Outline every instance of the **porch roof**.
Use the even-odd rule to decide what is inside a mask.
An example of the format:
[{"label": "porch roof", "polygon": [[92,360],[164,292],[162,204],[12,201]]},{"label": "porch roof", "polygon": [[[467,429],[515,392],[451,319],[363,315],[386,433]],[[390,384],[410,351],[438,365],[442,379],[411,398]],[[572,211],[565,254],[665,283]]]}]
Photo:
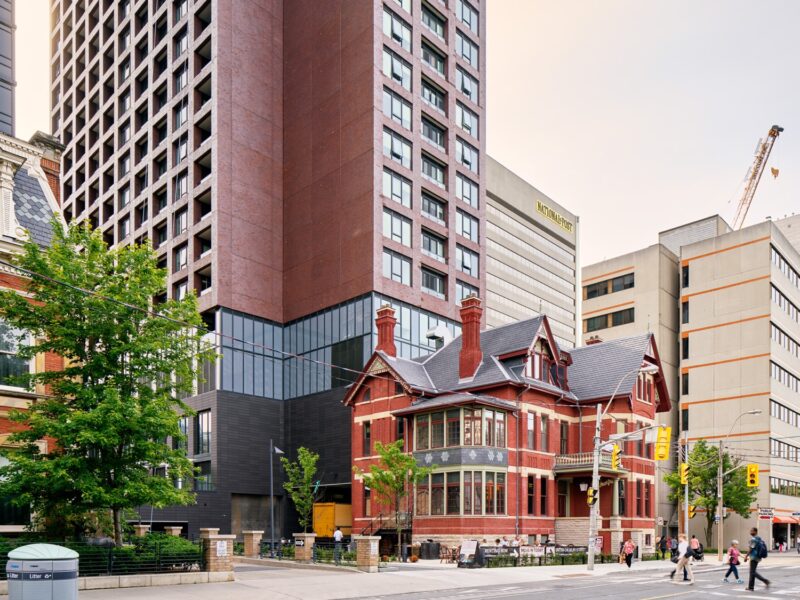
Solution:
[{"label": "porch roof", "polygon": [[518,409],[515,403],[490,396],[467,393],[456,393],[431,398],[423,397],[416,401],[409,407],[393,411],[391,414],[395,416],[403,416],[425,411],[470,404],[474,404],[504,409],[515,413]]}]

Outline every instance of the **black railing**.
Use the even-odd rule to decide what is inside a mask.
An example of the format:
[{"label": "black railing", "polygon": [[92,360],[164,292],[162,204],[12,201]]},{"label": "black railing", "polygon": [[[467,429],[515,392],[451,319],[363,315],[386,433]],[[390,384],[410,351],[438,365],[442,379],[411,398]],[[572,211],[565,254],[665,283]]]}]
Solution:
[{"label": "black railing", "polygon": [[313,549],[313,562],[318,563],[343,565],[348,566],[356,566],[356,552],[351,549],[351,545],[346,540],[340,543],[332,542],[316,542]]},{"label": "black railing", "polygon": [[[79,576],[99,576],[200,571],[204,569],[202,545],[200,541],[194,542],[178,537],[159,534],[152,534],[141,538],[133,538],[132,543],[121,547],[110,545],[97,545],[85,542],[49,542],[72,549],[79,554]],[[46,540],[30,540],[2,539],[0,543],[0,579],[6,579],[6,564],[9,552],[16,548],[30,544],[46,542]]]},{"label": "black railing", "polygon": [[381,512],[380,514],[373,518],[367,526],[361,531],[361,535],[371,535],[382,528],[384,520],[384,516]]}]

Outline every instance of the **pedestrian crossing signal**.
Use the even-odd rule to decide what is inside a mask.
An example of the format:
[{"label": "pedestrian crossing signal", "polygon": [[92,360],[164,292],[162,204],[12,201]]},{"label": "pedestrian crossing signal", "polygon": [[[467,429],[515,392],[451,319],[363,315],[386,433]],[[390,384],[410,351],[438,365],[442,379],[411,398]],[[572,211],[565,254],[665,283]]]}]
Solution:
[{"label": "pedestrian crossing signal", "polygon": [[759,468],[758,464],[747,464],[747,487],[759,487]]},{"label": "pedestrian crossing signal", "polygon": [[612,470],[617,471],[619,470],[621,461],[621,456],[620,458],[621,450],[618,444],[614,444],[612,449],[611,458],[611,466]]},{"label": "pedestrian crossing signal", "polygon": [[658,461],[669,460],[669,453],[671,433],[671,427],[659,427],[658,430],[654,456],[654,460]]},{"label": "pedestrian crossing signal", "polygon": [[590,507],[594,505],[597,501],[598,495],[596,490],[590,486],[587,491],[587,503]]},{"label": "pedestrian crossing signal", "polygon": [[681,463],[680,468],[680,482],[682,486],[688,484],[688,463]]}]

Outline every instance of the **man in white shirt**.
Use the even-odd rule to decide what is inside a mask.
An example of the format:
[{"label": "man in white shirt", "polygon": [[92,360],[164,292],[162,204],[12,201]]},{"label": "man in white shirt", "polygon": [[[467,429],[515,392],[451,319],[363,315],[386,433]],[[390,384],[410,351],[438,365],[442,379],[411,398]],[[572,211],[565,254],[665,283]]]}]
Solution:
[{"label": "man in white shirt", "polygon": [[342,548],[343,534],[339,527],[337,526],[333,535],[334,541],[335,542],[334,549],[334,553],[335,563],[338,564],[340,563],[341,552]]},{"label": "man in white shirt", "polygon": [[690,585],[694,583],[694,577],[691,564],[693,554],[691,552],[690,547],[685,534],[679,534],[678,539],[678,555],[679,559],[675,569],[670,573],[670,579],[673,579],[676,572],[685,569],[688,576]]}]

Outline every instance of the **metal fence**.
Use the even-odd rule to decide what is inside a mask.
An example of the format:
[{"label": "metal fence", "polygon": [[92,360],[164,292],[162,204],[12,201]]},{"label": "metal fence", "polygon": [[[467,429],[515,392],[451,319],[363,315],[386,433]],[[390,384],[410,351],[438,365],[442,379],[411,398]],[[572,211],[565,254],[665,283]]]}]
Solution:
[{"label": "metal fence", "polygon": [[134,538],[131,544],[119,547],[92,544],[84,542],[49,542],[45,540],[0,540],[0,579],[6,579],[6,565],[9,552],[16,548],[33,543],[51,543],[72,549],[79,553],[79,576],[100,576],[199,571],[204,570],[202,541],[191,541],[178,537],[162,535],[149,535],[142,538]]},{"label": "metal fence", "polygon": [[352,550],[350,544],[343,542],[338,544],[334,542],[316,542],[313,549],[313,562],[318,563],[332,564],[348,566],[356,566],[356,552]]}]

